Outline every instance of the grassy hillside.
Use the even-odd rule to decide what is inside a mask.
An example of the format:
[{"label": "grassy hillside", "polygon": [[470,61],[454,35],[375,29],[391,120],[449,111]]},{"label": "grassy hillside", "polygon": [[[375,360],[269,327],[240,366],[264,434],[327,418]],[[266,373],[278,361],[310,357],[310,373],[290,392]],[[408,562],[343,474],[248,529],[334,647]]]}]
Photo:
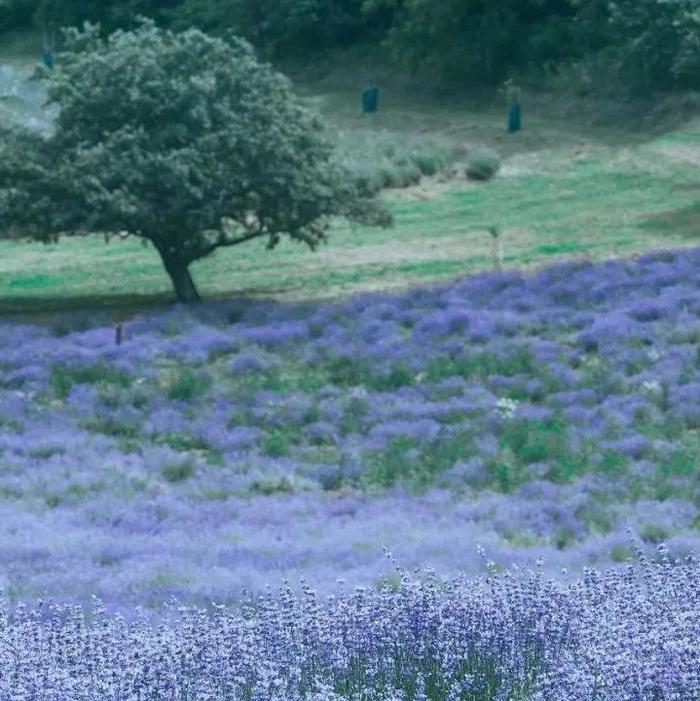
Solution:
[{"label": "grassy hillside", "polygon": [[[594,259],[631,255],[652,248],[689,246],[696,242],[697,165],[700,160],[700,138],[694,124],[656,137],[592,126],[555,116],[549,106],[525,106],[525,131],[515,135],[505,134],[503,108],[463,98],[440,99],[408,94],[398,88],[383,90],[380,113],[371,117],[359,115],[358,91],[326,82],[299,85],[300,92],[328,118],[346,155],[360,168],[390,183],[413,179],[416,163],[432,160],[435,169],[455,157],[454,167],[407,189],[393,189],[385,192],[397,221],[393,229],[378,231],[337,223],[329,245],[313,255],[297,244],[285,243],[272,253],[255,244],[223,252],[195,266],[194,274],[206,296],[262,295],[288,299],[334,297],[361,290],[402,287],[488,269],[493,266],[492,243],[487,228],[493,224],[501,229],[506,267],[534,267],[556,259],[582,256]],[[0,242],[0,313],[26,313],[94,304],[125,309],[170,299],[169,282],[154,251],[133,240],[115,241],[106,246],[100,237],[64,241],[57,246]],[[44,119],[36,94],[16,71],[26,67],[36,50],[25,37],[6,45],[8,61],[0,78],[0,92],[15,91],[0,103],[6,114],[20,115],[23,121]],[[486,184],[469,183],[464,176],[464,155],[482,143],[495,148],[505,157],[498,178]]]},{"label": "grassy hillside", "polygon": [[[581,138],[577,143],[558,143],[551,127],[532,119],[528,128],[539,133],[542,144],[533,148],[531,134],[523,134],[521,144],[507,144],[515,152],[505,160],[501,174],[491,183],[475,185],[460,177],[442,183],[438,177],[406,190],[387,193],[397,223],[391,230],[379,231],[339,224],[333,231],[330,244],[314,255],[298,245],[285,243],[272,253],[254,244],[220,254],[195,266],[195,275],[206,295],[257,294],[286,298],[331,297],[360,290],[403,286],[430,280],[449,278],[492,267],[492,242],[486,228],[491,224],[501,227],[506,266],[533,267],[559,258],[583,256],[599,259],[636,253],[650,248],[683,246],[696,243],[696,192],[690,186],[696,181],[700,144],[694,131],[678,132],[633,146],[609,146]],[[106,244],[98,237],[63,242],[56,246],[3,242],[0,246],[0,310],[6,313],[85,304],[85,297],[121,304],[133,299],[170,298],[169,283],[154,252],[131,240]],[[480,115],[475,119],[465,112],[464,120],[477,122],[476,131],[491,132],[490,142],[498,144],[499,114]]]}]

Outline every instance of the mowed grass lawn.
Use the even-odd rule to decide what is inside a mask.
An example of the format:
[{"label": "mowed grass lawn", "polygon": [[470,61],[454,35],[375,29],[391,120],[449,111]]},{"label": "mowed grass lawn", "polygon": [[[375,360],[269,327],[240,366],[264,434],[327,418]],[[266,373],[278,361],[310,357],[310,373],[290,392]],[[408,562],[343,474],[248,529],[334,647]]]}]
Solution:
[{"label": "mowed grass lawn", "polygon": [[[211,297],[250,295],[287,299],[335,297],[366,289],[398,288],[488,269],[493,266],[492,243],[487,227],[494,225],[501,229],[505,267],[533,267],[558,259],[584,256],[596,259],[630,255],[652,248],[670,248],[698,244],[700,133],[693,123],[658,137],[600,129],[550,116],[544,110],[525,112],[524,132],[514,135],[505,134],[503,109],[478,109],[466,102],[444,101],[383,94],[380,113],[372,118],[359,115],[357,92],[315,85],[302,87],[301,92],[328,117],[345,146],[406,136],[410,140],[437,138],[465,151],[482,143],[496,148],[504,157],[501,173],[491,182],[477,185],[464,179],[464,162],[457,160],[452,174],[426,179],[418,186],[384,193],[395,216],[395,226],[385,231],[338,223],[333,227],[329,244],[313,254],[300,244],[285,242],[272,252],[258,242],[222,252],[192,267],[202,293]],[[154,250],[134,239],[105,241],[101,236],[67,239],[50,247],[34,243],[0,242],[0,313],[28,314],[93,305],[127,310],[172,299],[170,285]]]}]

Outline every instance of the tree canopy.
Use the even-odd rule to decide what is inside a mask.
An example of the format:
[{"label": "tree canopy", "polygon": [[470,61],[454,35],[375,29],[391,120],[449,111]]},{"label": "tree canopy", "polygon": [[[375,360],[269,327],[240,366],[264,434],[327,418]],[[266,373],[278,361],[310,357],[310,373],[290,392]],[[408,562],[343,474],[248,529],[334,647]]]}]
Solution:
[{"label": "tree canopy", "polygon": [[365,6],[376,11],[382,8],[392,8],[394,15],[394,22],[388,36],[388,43],[398,58],[412,68],[426,67],[438,75],[471,83],[495,84],[502,80],[512,71],[522,71],[533,63],[541,64],[558,59],[572,50],[571,19],[575,11],[568,0],[444,0],[365,0]]},{"label": "tree canopy", "polygon": [[47,76],[50,100],[61,106],[54,130],[48,137],[25,133],[5,134],[3,149],[9,156],[0,160],[0,221],[9,221],[11,233],[51,242],[66,234],[102,233],[107,236],[137,236],[152,244],[159,253],[180,301],[193,301],[199,296],[189,271],[190,264],[220,249],[262,238],[271,249],[285,236],[314,248],[325,239],[332,217],[341,216],[371,224],[387,224],[390,216],[379,202],[362,194],[338,159],[320,118],[306,108],[294,94],[290,82],[268,65],[259,63],[251,47],[242,40],[213,38],[195,29],[176,34],[147,22],[134,31],[119,31],[103,39],[95,27],[69,31],[59,67]]},{"label": "tree canopy", "polygon": [[133,27],[139,15],[151,17],[160,25],[176,29],[198,28],[220,36],[231,30],[251,41],[264,56],[274,60],[361,42],[384,43],[403,67],[425,69],[423,74],[468,84],[496,85],[506,77],[545,73],[551,68],[602,66],[602,82],[614,82],[619,90],[635,92],[694,87],[700,59],[700,0],[207,0],[123,0],[117,3],[106,0],[0,0],[0,29],[27,24],[33,15],[41,26],[80,25],[85,21],[101,23],[103,32]]}]

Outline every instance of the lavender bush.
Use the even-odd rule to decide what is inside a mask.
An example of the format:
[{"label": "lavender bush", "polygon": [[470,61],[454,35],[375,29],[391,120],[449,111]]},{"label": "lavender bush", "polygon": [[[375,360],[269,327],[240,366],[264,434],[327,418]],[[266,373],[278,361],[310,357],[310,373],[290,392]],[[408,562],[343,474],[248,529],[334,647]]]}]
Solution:
[{"label": "lavender bush", "polygon": [[388,544],[408,566],[430,564],[447,574],[482,569],[469,543],[482,542],[500,562],[523,565],[542,555],[552,568],[625,561],[630,553],[624,529],[631,526],[648,544],[668,543],[672,557],[684,557],[698,546],[700,387],[700,250],[653,253],[633,261],[564,264],[530,275],[513,272],[481,275],[439,287],[414,289],[402,294],[364,294],[334,305],[235,301],[141,316],[126,323],[124,344],[116,345],[113,324],[105,316],[63,315],[49,327],[0,321],[0,576],[11,598],[32,599],[47,593],[66,601],[83,600],[93,592],[116,604],[157,604],[172,595],[199,602],[234,598],[238,584],[259,592],[265,583],[307,572],[325,593],[340,572],[352,584],[380,579],[377,551]]},{"label": "lavender bush", "polygon": [[587,570],[581,579],[567,584],[544,578],[539,570],[473,579],[440,580],[432,571],[402,576],[396,586],[348,591],[341,588],[324,602],[308,584],[298,596],[288,589],[247,598],[241,610],[215,606],[209,610],[172,606],[159,624],[142,615],[131,620],[106,614],[98,600],[90,610],[53,604],[10,608],[5,601],[0,612],[0,646],[3,652],[0,698],[31,701],[220,700],[339,701],[347,699],[431,701],[688,701],[700,696],[700,668],[697,645],[700,634],[700,568],[696,561],[672,562],[661,549],[661,562],[651,565],[642,554],[638,565],[618,571]]}]

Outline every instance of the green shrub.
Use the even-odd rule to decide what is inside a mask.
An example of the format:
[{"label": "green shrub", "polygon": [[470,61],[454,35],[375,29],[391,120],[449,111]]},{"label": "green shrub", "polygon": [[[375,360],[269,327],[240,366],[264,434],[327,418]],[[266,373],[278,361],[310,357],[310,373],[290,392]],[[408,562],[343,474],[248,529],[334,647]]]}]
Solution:
[{"label": "green shrub", "polygon": [[367,468],[361,479],[362,485],[371,490],[386,488],[398,484],[404,484],[416,490],[421,491],[431,486],[434,482],[436,476],[452,467],[458,460],[464,459],[473,454],[473,435],[469,430],[462,430],[449,435],[441,435],[421,446],[413,436],[404,435],[393,438],[383,449],[365,456]]},{"label": "green shrub", "polygon": [[60,495],[55,493],[48,492],[44,494],[44,500],[47,506],[52,509],[58,507],[62,499]]},{"label": "green shrub", "polygon": [[445,169],[454,162],[456,155],[451,144],[436,138],[415,137],[411,138],[402,133],[385,131],[378,132],[358,131],[342,132],[338,137],[340,148],[345,165],[352,174],[356,185],[361,192],[372,195],[384,188],[404,188],[418,183],[423,176],[432,176]]},{"label": "green shrub", "polygon": [[61,399],[66,398],[74,384],[97,384],[114,385],[124,388],[129,387],[131,381],[129,375],[105,363],[97,362],[83,367],[73,368],[58,364],[53,366],[51,372],[51,384],[56,396]]},{"label": "green shrub", "polygon": [[122,439],[137,439],[140,435],[140,426],[136,422],[111,415],[109,416],[97,416],[81,421],[79,425],[84,429],[92,432]]},{"label": "green shrub", "polygon": [[369,383],[371,376],[370,368],[366,360],[359,357],[339,356],[330,359],[326,364],[329,380],[332,384],[347,387],[365,385]]},{"label": "green shrub", "polygon": [[386,488],[400,482],[410,481],[416,472],[418,465],[416,458],[416,442],[411,436],[397,436],[384,449],[373,455],[367,456],[367,471],[362,477],[363,486],[371,490]]},{"label": "green shrub", "polygon": [[251,484],[250,489],[251,493],[267,496],[280,493],[292,493],[294,490],[294,485],[291,479],[287,475],[279,477],[257,479]]},{"label": "green shrub", "polygon": [[321,420],[321,410],[319,404],[316,402],[309,407],[304,413],[302,420],[302,424],[310,424]]},{"label": "green shrub", "polygon": [[275,431],[266,435],[262,442],[262,448],[265,453],[271,457],[279,458],[288,456],[291,452],[294,441],[292,436],[288,432],[282,431]]},{"label": "green shrub", "polygon": [[661,461],[659,467],[659,476],[662,480],[668,476],[687,475],[697,475],[700,471],[700,438],[691,432],[688,436],[684,437],[680,445]]},{"label": "green shrub", "polygon": [[553,543],[558,549],[562,550],[575,543],[576,539],[574,532],[569,528],[558,528],[553,535]]},{"label": "green shrub", "polygon": [[671,534],[669,530],[657,524],[648,523],[641,530],[640,535],[643,541],[657,545],[667,540]]},{"label": "green shrub", "polygon": [[207,394],[212,384],[211,376],[203,372],[197,372],[188,367],[180,369],[166,381],[165,392],[168,398],[174,400],[189,401]]},{"label": "green shrub", "polygon": [[[567,424],[559,414],[545,419],[513,418],[505,422],[499,440],[501,451],[499,458],[489,465],[495,480],[495,486],[502,491],[508,492],[520,485],[528,478],[525,466],[536,463],[548,463],[546,478],[556,482],[566,482],[586,471],[590,464],[590,447],[585,443],[574,451],[570,443]],[[619,470],[622,466],[615,462],[615,468]]]},{"label": "green shrub", "polygon": [[614,514],[607,508],[603,504],[591,502],[576,510],[576,516],[582,520],[593,533],[605,535],[613,531],[616,522]]},{"label": "green shrub", "polygon": [[423,174],[414,160],[409,156],[402,156],[394,162],[394,165],[398,174],[398,183],[395,187],[407,187],[419,183]]},{"label": "green shrub", "polygon": [[160,436],[158,440],[174,450],[181,452],[192,451],[210,451],[210,445],[200,438],[195,437],[182,433],[169,433]]},{"label": "green shrub", "polygon": [[201,499],[209,501],[227,501],[233,494],[232,490],[222,487],[204,487],[200,489],[198,494]]},{"label": "green shrub", "polygon": [[367,430],[367,416],[369,409],[369,404],[365,398],[357,396],[353,396],[348,399],[343,408],[344,414],[340,424],[340,428],[343,434],[356,433],[361,433]]},{"label": "green shrub", "polygon": [[511,449],[503,448],[495,458],[487,464],[493,479],[495,488],[504,493],[509,493],[524,481],[524,475],[522,467]]},{"label": "green shrub", "polygon": [[448,158],[441,158],[437,153],[429,153],[416,153],[412,155],[413,161],[421,174],[427,176],[431,176],[435,175],[443,168],[447,165]]},{"label": "green shrub", "polygon": [[518,548],[529,548],[541,545],[542,543],[542,539],[534,533],[528,530],[523,531],[519,530],[508,529],[501,534],[504,539],[508,542],[510,546]]},{"label": "green shrub", "polygon": [[427,380],[434,383],[453,376],[461,376],[467,378],[478,378],[484,380],[491,375],[500,375],[511,376],[521,374],[537,375],[541,368],[537,364],[531,350],[525,346],[514,348],[508,356],[497,355],[486,351],[472,354],[461,358],[454,359],[447,356],[438,356],[430,359],[426,368]]},{"label": "green shrub", "polygon": [[30,449],[27,454],[31,459],[44,460],[56,455],[63,455],[66,451],[65,447],[61,446],[47,446],[31,449]]},{"label": "green shrub", "polygon": [[193,459],[188,457],[172,462],[167,463],[162,466],[161,471],[162,475],[168,482],[173,483],[181,482],[193,476],[196,471],[196,465]]},{"label": "green shrub", "polygon": [[387,372],[378,373],[373,376],[370,381],[370,387],[375,390],[380,391],[393,391],[402,387],[411,385],[414,381],[414,374],[406,364],[398,363]]},{"label": "green shrub", "polygon": [[60,366],[54,366],[51,375],[51,384],[55,395],[60,399],[65,399],[69,394],[74,382],[67,368]]},{"label": "green shrub", "polygon": [[487,147],[482,147],[469,154],[466,170],[467,177],[472,180],[485,181],[492,179],[498,173],[501,164],[499,154],[494,150]]},{"label": "green shrub", "polygon": [[629,461],[627,456],[620,452],[612,450],[605,450],[602,454],[600,462],[600,470],[609,474],[621,474],[627,466]]},{"label": "green shrub", "polygon": [[619,545],[615,545],[611,551],[611,559],[615,562],[619,563],[626,562],[635,557],[635,553],[632,546]]}]

